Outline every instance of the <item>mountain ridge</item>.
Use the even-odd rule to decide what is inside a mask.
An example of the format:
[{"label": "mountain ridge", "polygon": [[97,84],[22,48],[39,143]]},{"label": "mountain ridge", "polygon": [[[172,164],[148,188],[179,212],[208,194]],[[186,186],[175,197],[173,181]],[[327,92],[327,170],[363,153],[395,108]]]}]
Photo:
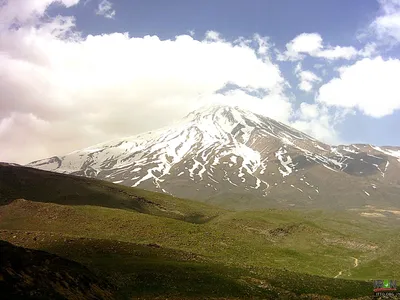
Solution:
[{"label": "mountain ridge", "polygon": [[[400,204],[395,198],[400,189],[400,147],[380,147],[362,144],[331,146],[321,142],[312,137],[275,120],[236,107],[213,105],[190,113],[179,122],[167,127],[133,136],[102,143],[65,155],[32,162],[28,166],[57,172],[97,178],[124,185],[158,191],[179,197],[218,203],[230,208],[229,204],[215,199],[230,195],[241,197],[244,202],[251,202],[250,208],[276,207],[351,208],[377,204],[369,199],[373,193],[383,199],[382,205],[396,207]],[[340,199],[346,190],[352,200]],[[339,188],[335,190],[328,186],[333,184]],[[321,199],[329,197],[329,201]]]}]

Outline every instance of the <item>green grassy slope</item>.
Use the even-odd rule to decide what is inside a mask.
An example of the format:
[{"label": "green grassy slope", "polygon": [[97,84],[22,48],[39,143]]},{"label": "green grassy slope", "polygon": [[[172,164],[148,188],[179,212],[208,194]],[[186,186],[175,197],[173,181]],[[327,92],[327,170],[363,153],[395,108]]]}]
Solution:
[{"label": "green grassy slope", "polygon": [[[399,251],[400,239],[397,233],[399,228],[396,218],[370,219],[359,216],[356,212],[337,212],[276,210],[232,212],[195,202],[178,199],[164,195],[115,185],[109,183],[23,168],[9,168],[5,173],[0,167],[0,200],[4,201],[0,209],[0,238],[24,246],[48,251],[80,262],[106,277],[120,287],[120,295],[151,297],[162,295],[187,298],[192,297],[202,299],[209,297],[290,299],[301,294],[315,294],[341,298],[359,297],[371,295],[372,286],[368,279],[391,278],[400,280],[400,262],[386,259]],[[63,196],[72,195],[79,190],[74,203],[63,204]],[[12,180],[4,178],[6,173],[14,176]],[[14,198],[23,198],[35,201],[19,200],[10,201]],[[42,179],[30,180],[31,174]],[[138,205],[135,201],[139,198],[144,199]],[[333,279],[340,272],[339,279]]]},{"label": "green grassy slope", "polygon": [[[66,257],[86,265],[98,275],[107,279],[119,289],[117,294],[120,298],[137,297],[151,298],[160,296],[183,299],[193,298],[198,299],[207,299],[217,297],[233,299],[294,299],[303,294],[304,299],[319,299],[316,295],[327,295],[341,299],[367,296],[371,294],[370,290],[371,284],[364,281],[355,281],[322,277],[298,273],[266,267],[227,266],[190,253],[157,246],[153,244],[148,245],[78,237],[56,233],[30,231],[0,230],[0,238],[10,240],[16,244],[40,249]],[[315,295],[310,298],[304,295]]]}]

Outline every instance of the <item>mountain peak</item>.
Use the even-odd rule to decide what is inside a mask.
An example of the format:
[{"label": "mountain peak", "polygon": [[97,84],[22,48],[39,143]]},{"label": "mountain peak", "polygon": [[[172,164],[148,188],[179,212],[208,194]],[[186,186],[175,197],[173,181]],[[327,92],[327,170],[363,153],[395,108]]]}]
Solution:
[{"label": "mountain peak", "polygon": [[239,115],[255,115],[254,113],[246,109],[242,108],[238,106],[225,105],[221,104],[212,104],[214,105],[209,105],[203,106],[189,113],[185,118],[195,118],[200,117],[205,118],[203,117],[218,116],[225,116],[229,117],[229,116],[234,114]]},{"label": "mountain peak", "polygon": [[235,137],[243,134],[244,139],[239,139],[243,144],[249,138],[250,134],[256,130],[262,130],[267,131],[274,135],[273,131],[279,127],[289,130],[284,124],[254,113],[250,111],[237,106],[225,105],[215,104],[217,105],[205,106],[192,112],[185,117],[184,121],[196,126],[204,133],[219,136],[223,139],[229,136]]},{"label": "mountain peak", "polygon": [[[180,122],[172,126],[126,138],[100,144],[59,157],[55,157],[31,163],[30,166],[42,169],[108,180],[120,184],[168,193],[179,197],[204,200],[238,194],[257,199],[259,206],[263,207],[272,202],[266,202],[265,197],[277,199],[276,205],[288,207],[292,205],[322,207],[329,204],[329,199],[341,199],[342,195],[335,195],[337,189],[328,187],[333,181],[339,186],[347,186],[350,182],[349,190],[354,191],[353,198],[363,200],[373,194],[380,185],[393,184],[393,178],[400,178],[395,173],[397,162],[395,154],[398,149],[389,149],[370,146],[359,146],[355,145],[332,147],[284,124],[241,108],[228,105],[214,105],[202,107],[190,113]],[[337,206],[346,206],[346,203],[338,203]]]}]

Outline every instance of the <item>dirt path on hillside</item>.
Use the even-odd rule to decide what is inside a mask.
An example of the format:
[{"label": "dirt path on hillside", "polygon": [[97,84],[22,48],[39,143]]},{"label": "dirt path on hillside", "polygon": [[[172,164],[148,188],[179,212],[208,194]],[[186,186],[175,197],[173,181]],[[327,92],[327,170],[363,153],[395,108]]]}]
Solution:
[{"label": "dirt path on hillside", "polygon": [[359,260],[357,258],[353,257],[352,257],[354,260],[354,268],[358,266],[359,264]]},{"label": "dirt path on hillside", "polygon": [[[348,270],[353,269],[351,268],[355,268],[359,266],[359,259],[354,257],[350,257],[354,260],[354,262],[353,266],[347,269]],[[341,270],[343,271],[339,271],[339,273],[335,276],[333,277],[336,278],[337,278],[342,275],[344,271],[347,271],[345,270]]]}]

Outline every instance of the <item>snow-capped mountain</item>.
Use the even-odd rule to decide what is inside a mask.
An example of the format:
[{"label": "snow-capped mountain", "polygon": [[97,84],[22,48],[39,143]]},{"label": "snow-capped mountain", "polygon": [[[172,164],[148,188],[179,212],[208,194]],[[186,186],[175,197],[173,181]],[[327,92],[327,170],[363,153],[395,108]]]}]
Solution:
[{"label": "snow-capped mountain", "polygon": [[378,147],[367,145],[330,146],[284,124],[242,109],[225,106],[214,106],[201,109],[189,114],[180,122],[169,127],[100,144],[62,156],[32,162],[28,166],[46,170],[98,178],[124,185],[167,193],[175,196],[213,202],[234,207],[326,207],[347,208],[367,205],[400,206],[400,147]]}]

